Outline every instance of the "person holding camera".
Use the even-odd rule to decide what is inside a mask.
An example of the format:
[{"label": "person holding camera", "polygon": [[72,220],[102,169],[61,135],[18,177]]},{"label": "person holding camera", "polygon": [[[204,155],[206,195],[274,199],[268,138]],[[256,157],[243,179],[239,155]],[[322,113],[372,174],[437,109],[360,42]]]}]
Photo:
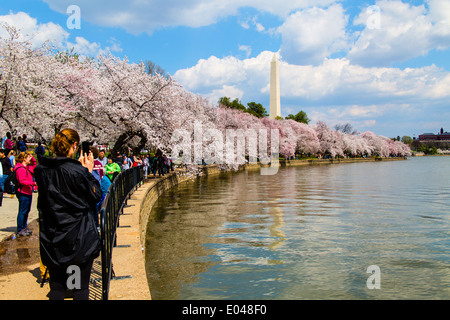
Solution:
[{"label": "person holding camera", "polygon": [[51,146],[56,157],[52,158],[43,157],[35,170],[35,177],[39,192],[38,201],[40,240],[40,250],[42,261],[48,268],[50,277],[50,288],[49,299],[54,300],[64,300],[67,287],[67,280],[73,270],[79,270],[79,287],[73,288],[73,300],[89,300],[89,279],[94,259],[99,255],[101,244],[99,235],[93,218],[92,211],[102,197],[101,187],[93,175],[94,160],[91,152],[87,153],[83,152],[78,160],[73,159],[80,145],[80,137],[74,129],[65,129],[55,135]]}]

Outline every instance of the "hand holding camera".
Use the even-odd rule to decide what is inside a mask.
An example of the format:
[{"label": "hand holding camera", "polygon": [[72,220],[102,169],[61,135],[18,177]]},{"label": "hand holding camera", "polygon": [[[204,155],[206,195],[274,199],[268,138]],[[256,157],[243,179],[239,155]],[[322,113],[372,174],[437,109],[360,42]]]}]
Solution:
[{"label": "hand holding camera", "polygon": [[94,166],[94,160],[92,152],[90,151],[89,144],[88,142],[83,142],[82,145],[82,149],[79,161],[80,161],[82,165],[88,169],[90,173],[92,173]]}]

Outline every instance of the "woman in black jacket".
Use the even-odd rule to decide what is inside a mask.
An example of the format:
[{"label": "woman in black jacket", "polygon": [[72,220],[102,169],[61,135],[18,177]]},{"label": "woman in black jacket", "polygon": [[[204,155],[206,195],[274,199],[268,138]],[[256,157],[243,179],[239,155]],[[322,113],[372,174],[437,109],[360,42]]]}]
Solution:
[{"label": "woman in black jacket", "polygon": [[35,177],[39,192],[37,206],[39,213],[40,245],[40,252],[42,260],[49,270],[50,280],[50,299],[64,299],[67,289],[73,289],[74,299],[89,300],[89,280],[93,262],[100,252],[100,238],[91,211],[101,199],[102,195],[100,185],[91,173],[93,169],[94,161],[91,153],[82,155],[78,161],[73,159],[80,144],[80,138],[77,132],[71,129],[65,129],[55,135],[52,145],[53,152],[57,154],[55,158],[42,158],[40,163],[35,169]]}]

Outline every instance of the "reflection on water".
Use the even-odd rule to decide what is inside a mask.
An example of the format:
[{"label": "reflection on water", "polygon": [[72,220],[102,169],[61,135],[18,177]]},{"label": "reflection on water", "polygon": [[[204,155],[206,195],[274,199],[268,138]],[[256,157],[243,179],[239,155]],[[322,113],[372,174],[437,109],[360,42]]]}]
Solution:
[{"label": "reflection on water", "polygon": [[[153,220],[149,222],[146,243],[146,265],[152,299],[450,299],[449,223],[450,157],[427,157],[398,162],[386,162],[283,168],[275,176],[262,176],[257,172],[243,172],[199,179],[194,183],[178,186],[160,198],[153,210]],[[381,290],[369,290],[365,284],[368,278],[367,267],[377,265],[381,270]]]}]

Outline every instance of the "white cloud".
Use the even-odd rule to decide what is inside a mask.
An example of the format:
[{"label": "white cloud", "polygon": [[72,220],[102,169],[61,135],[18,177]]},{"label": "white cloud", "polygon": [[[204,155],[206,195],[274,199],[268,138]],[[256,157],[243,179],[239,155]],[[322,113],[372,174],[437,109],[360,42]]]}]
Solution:
[{"label": "white cloud", "polygon": [[352,64],[348,59],[325,59],[323,63],[317,66],[295,66],[284,63],[281,78],[282,91],[286,95],[296,97],[302,97],[313,100],[319,100],[327,98],[342,98],[348,101],[363,99],[373,99],[379,101],[398,99],[396,100],[437,99],[442,99],[450,97],[450,73],[434,66],[419,68],[407,68],[403,70],[397,68],[377,67],[366,68],[361,66]]},{"label": "white cloud", "polygon": [[241,27],[248,30],[249,28],[250,30],[250,25],[248,20],[244,20],[246,21],[241,21],[240,23]]},{"label": "white cloud", "polygon": [[[364,28],[360,31],[355,31],[349,24],[347,6],[357,6],[351,2],[335,0],[301,0],[283,1],[263,0],[192,0],[188,1],[168,0],[136,0],[130,1],[108,0],[79,0],[76,4],[80,7],[82,20],[98,25],[112,27],[120,27],[134,34],[146,32],[150,34],[160,28],[177,26],[200,27],[214,24],[230,16],[238,15],[241,9],[252,8],[261,13],[268,13],[283,19],[283,23],[276,27],[267,28],[259,22],[257,16],[245,18],[239,16],[239,24],[246,29],[253,28],[270,36],[281,36],[282,43],[280,51],[286,61],[292,64],[304,65],[309,64],[318,65],[326,58],[345,56],[355,64],[366,66],[390,66],[394,63],[425,55],[433,49],[446,49],[450,47],[450,2],[446,0],[424,0],[427,4],[415,6],[398,0],[379,0],[374,3],[380,10],[380,28],[372,28],[368,23],[372,13],[361,7],[361,11],[351,23]],[[53,9],[65,15],[68,6],[73,4],[73,0],[44,0]]]},{"label": "white cloud", "polygon": [[75,52],[81,55],[91,56],[95,56],[99,53],[101,49],[101,45],[97,43],[94,42],[92,43],[82,37],[76,37],[75,39],[75,43],[67,42],[66,44],[67,48],[73,48],[74,52]]},{"label": "white cloud", "polygon": [[231,85],[242,82],[246,79],[247,75],[243,67],[243,62],[236,58],[230,56],[222,59],[212,56],[208,59],[200,59],[197,64],[197,65],[191,68],[179,70],[173,76],[189,90],[194,90],[212,89],[226,85]]},{"label": "white cloud", "polygon": [[325,57],[329,57],[332,53],[341,51],[348,46],[347,42],[346,27],[348,19],[341,4],[336,4],[324,9],[315,7],[293,13],[284,22],[277,30],[282,37],[281,53],[285,59],[291,63],[295,63],[303,65],[308,64],[314,64],[322,62]]},{"label": "white cloud", "polygon": [[217,103],[218,100],[222,97],[228,97],[232,99],[230,100],[238,99],[242,99],[244,92],[234,86],[223,85],[222,88],[218,89],[214,89],[207,97],[209,98],[212,103]]},{"label": "white cloud", "polygon": [[[0,22],[2,22],[20,29],[24,39],[30,40],[34,48],[40,46],[47,41],[51,40],[57,45],[61,45],[66,42],[67,38],[69,37],[69,33],[64,30],[61,26],[53,23],[52,22],[44,24],[38,24],[36,19],[23,12],[16,13],[10,13],[7,15],[0,16]],[[0,36],[5,37],[7,32],[0,28]]]},{"label": "white cloud", "polygon": [[[424,5],[416,6],[400,1],[393,1],[381,0],[376,2],[379,12],[372,13],[364,8],[353,23],[364,27],[348,54],[348,58],[353,62],[365,66],[386,66],[413,58],[426,55],[432,49],[444,49],[450,47],[450,5],[448,0],[428,0],[429,10]],[[370,22],[374,15],[379,15],[379,28],[370,27]]]},{"label": "white cloud", "polygon": [[[438,24],[446,24],[448,29],[450,25],[450,2],[446,0],[426,0],[427,3],[429,8],[430,16],[432,20],[433,21]],[[448,30],[447,28],[447,32],[448,34]]]},{"label": "white cloud", "polygon": [[[119,43],[114,39],[110,39],[111,46],[104,47],[103,49],[100,43],[90,41],[82,37],[75,37],[75,42],[71,42],[69,32],[59,25],[52,22],[46,23],[38,23],[36,19],[32,17],[28,14],[23,12],[13,13],[12,12],[7,15],[0,16],[0,22],[13,26],[20,30],[24,38],[25,39],[29,40],[34,48],[41,46],[46,42],[50,42],[59,48],[65,50],[69,50],[73,48],[75,52],[81,55],[96,56],[101,53],[109,52],[119,52],[122,50]],[[7,36],[6,31],[2,28],[0,28],[0,36],[5,37]]]},{"label": "white cloud", "polygon": [[[250,7],[279,16],[284,17],[294,10],[315,6],[326,6],[337,1],[335,0],[302,0],[280,1],[275,4],[273,0],[192,0],[188,1],[166,0],[136,0],[132,1],[107,0],[80,0],[76,3],[81,9],[82,19],[98,25],[120,27],[135,35],[143,32],[152,33],[156,28],[171,26],[179,26],[198,27],[212,25],[224,18],[236,14],[240,8]],[[65,13],[68,6],[73,4],[74,0],[44,0],[54,10]]]},{"label": "white cloud", "polygon": [[239,45],[239,50],[242,51],[246,54],[246,58],[247,58],[251,55],[252,49],[252,47],[247,45]]},{"label": "white cloud", "polygon": [[101,44],[96,42],[91,42],[86,39],[82,37],[75,37],[75,41],[74,43],[67,41],[64,46],[69,49],[73,48],[74,52],[78,53],[78,54],[92,57],[96,57],[100,54],[107,55],[114,52],[121,52],[122,50],[119,43],[114,39],[109,39],[108,42],[110,45],[103,48]]},{"label": "white cloud", "polygon": [[375,105],[369,106],[364,106],[354,105],[352,106],[346,107],[345,111],[344,109],[344,114],[349,116],[356,117],[366,117],[364,118],[375,116],[373,115],[378,115],[382,113],[380,109]]},{"label": "white cloud", "polygon": [[[281,59],[280,64],[280,75],[282,114],[297,113],[301,109],[306,111],[312,122],[322,120],[332,126],[338,123],[350,122],[357,129],[364,130],[380,128],[388,119],[392,119],[392,123],[385,125],[384,130],[393,130],[392,126],[398,127],[395,122],[399,123],[406,117],[417,117],[418,121],[423,121],[423,117],[437,115],[448,106],[450,95],[450,73],[433,65],[421,68],[408,68],[404,69],[383,67],[365,67],[353,64],[346,58],[325,59],[322,64],[302,66],[290,64]],[[262,103],[268,109],[269,96],[270,64],[273,53],[265,51],[253,58],[240,60],[232,57],[223,58],[211,57],[205,60],[201,60],[191,68],[180,70],[174,75],[175,79],[192,91],[211,98],[213,103],[223,96],[230,96],[240,98],[244,104],[251,101]]]},{"label": "white cloud", "polygon": [[366,127],[372,127],[376,125],[376,120],[367,120],[363,122],[363,125]]},{"label": "white cloud", "polygon": [[450,74],[446,73],[448,74],[443,74],[439,77],[439,81],[428,90],[425,94],[427,97],[434,98],[447,97],[449,96],[450,80]]},{"label": "white cloud", "polygon": [[210,98],[214,103],[222,96],[227,96],[241,99],[246,96],[253,101],[257,101],[259,97],[266,95],[268,91],[268,84],[270,73],[270,62],[273,56],[273,52],[264,51],[256,57],[243,59],[242,60],[232,57],[226,57],[222,59],[212,56],[206,60],[201,58],[195,66],[190,68],[179,70],[174,74],[174,78],[189,90]]},{"label": "white cloud", "polygon": [[[402,100],[406,104],[408,100],[445,99],[450,98],[450,72],[445,71],[433,65],[421,68],[407,68],[403,70],[398,68],[376,67],[367,68],[353,64],[346,58],[326,59],[319,66],[300,66],[287,63],[283,58],[280,62],[280,72],[281,92],[282,96],[289,99],[298,98],[313,101],[318,101],[344,97],[346,100],[371,99],[379,101],[394,99]],[[273,53],[265,51],[254,58],[240,60],[234,57],[226,57],[222,59],[212,56],[208,59],[202,59],[193,67],[177,71],[174,76],[179,82],[192,91],[206,93],[210,92],[225,85],[238,87],[246,93],[260,93],[268,95],[269,89],[270,63]]]},{"label": "white cloud", "polygon": [[253,16],[255,17],[244,19],[246,20],[241,20],[239,23],[243,29],[249,30],[252,27],[254,27],[256,31],[261,32],[266,32],[266,28],[260,23],[258,21],[258,16]]},{"label": "white cloud", "polygon": [[308,116],[311,120],[311,123],[317,123],[318,121],[322,121],[326,123],[332,128],[338,124],[350,123],[356,131],[363,132],[369,130],[378,132],[382,130],[384,131],[386,136],[396,136],[402,132],[398,130],[402,125],[403,127],[405,107],[387,103],[389,104],[367,105],[336,106],[332,108],[326,107],[311,109],[306,108]]},{"label": "white cloud", "polygon": [[260,32],[264,32],[266,30],[264,26],[261,23],[257,22],[257,18],[256,16],[253,20],[253,22],[257,31]]},{"label": "white cloud", "polygon": [[107,42],[109,43],[109,46],[105,47],[108,48],[106,49],[112,52],[122,52],[123,50],[121,46],[121,45],[120,41],[115,38],[111,37]]},{"label": "white cloud", "polygon": [[[324,58],[329,58],[346,55],[353,63],[365,66],[390,66],[394,63],[425,55],[432,49],[446,49],[450,47],[450,2],[446,0],[426,0],[426,5],[415,6],[398,0],[379,0],[374,3],[380,10],[380,28],[371,28],[367,26],[371,13],[361,6],[361,13],[352,21],[355,25],[364,27],[361,31],[352,31],[346,10],[346,6],[357,6],[351,2],[332,0],[297,0],[285,1],[261,0],[192,0],[188,1],[170,0],[136,0],[130,1],[108,0],[79,0],[75,3],[80,7],[82,20],[98,25],[112,27],[120,27],[134,34],[146,32],[150,34],[160,28],[178,26],[199,27],[212,25],[230,16],[238,15],[241,9],[252,8],[260,12],[274,15],[284,20],[278,28],[267,28],[257,20],[257,16],[246,18],[239,17],[239,24],[246,29],[254,28],[269,35],[280,35],[282,40],[281,53],[286,61],[297,64],[320,64]],[[53,9],[65,15],[68,6],[73,4],[73,0],[44,0]]]}]

